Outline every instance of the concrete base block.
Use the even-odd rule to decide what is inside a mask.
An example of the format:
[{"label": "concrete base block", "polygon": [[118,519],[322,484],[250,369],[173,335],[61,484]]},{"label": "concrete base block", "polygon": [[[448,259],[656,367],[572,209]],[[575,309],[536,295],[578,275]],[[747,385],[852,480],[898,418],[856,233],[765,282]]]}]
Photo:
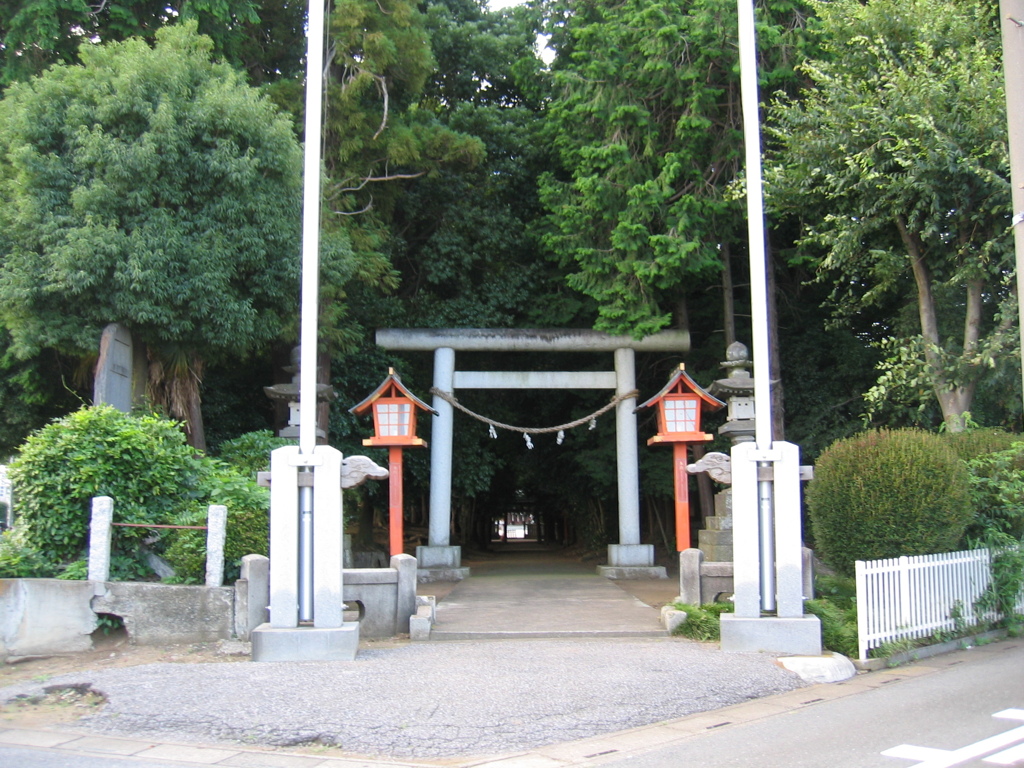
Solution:
[{"label": "concrete base block", "polygon": [[416,546],[416,557],[419,569],[442,568],[451,568],[456,569],[461,566],[461,546]]},{"label": "concrete base block", "polygon": [[131,643],[143,645],[208,642],[231,639],[235,628],[233,587],[208,587],[192,585],[171,585],[151,583],[106,582],[104,593],[92,599],[92,609],[97,613],[107,613],[121,616]]},{"label": "concrete base block", "polygon": [[352,661],[356,657],[359,639],[359,623],[346,621],[341,627],[329,628],[305,627],[277,628],[265,623],[251,632],[252,647],[252,659],[257,662],[284,661]]},{"label": "concrete base block", "polygon": [[727,652],[763,652],[807,656],[820,656],[822,652],[820,622],[817,616],[812,615],[790,618],[780,618],[772,616],[752,617],[740,617],[733,614],[721,614],[721,650]]},{"label": "concrete base block", "polygon": [[417,583],[450,582],[460,581],[469,577],[471,568],[467,567],[435,567],[431,568],[419,568],[417,571]]},{"label": "concrete base block", "polygon": [[645,544],[631,544],[629,545],[608,545],[608,565],[615,567],[649,567],[654,566],[654,550],[653,545]]},{"label": "concrete base block", "polygon": [[430,639],[431,630],[435,620],[436,601],[434,596],[417,596],[417,609],[415,615],[411,616],[409,622],[409,633],[411,641],[426,641]]},{"label": "concrete base block", "polygon": [[614,580],[636,580],[659,579],[667,579],[667,574],[666,569],[662,566],[652,566],[648,567],[638,566],[631,566],[627,567],[619,566],[597,566],[597,574],[603,577]]},{"label": "concrete base block", "polygon": [[661,607],[660,615],[661,621],[666,630],[671,634],[681,625],[687,620],[687,612],[678,610],[669,605],[666,605]]}]

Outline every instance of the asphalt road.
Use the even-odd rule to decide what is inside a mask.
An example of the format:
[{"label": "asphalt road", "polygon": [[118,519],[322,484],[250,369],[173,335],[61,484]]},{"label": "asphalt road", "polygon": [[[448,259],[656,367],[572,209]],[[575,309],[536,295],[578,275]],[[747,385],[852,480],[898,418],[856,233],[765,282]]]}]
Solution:
[{"label": "asphalt road", "polygon": [[[677,768],[693,764],[706,768],[946,768],[957,766],[990,768],[994,765],[1024,766],[1024,643],[1018,640],[958,653],[937,663],[950,665],[933,674],[914,676],[914,665],[904,670],[909,678],[853,695],[798,709],[755,722],[710,731],[690,741],[605,762],[604,766],[628,768]],[[883,754],[894,750],[908,757]]]}]

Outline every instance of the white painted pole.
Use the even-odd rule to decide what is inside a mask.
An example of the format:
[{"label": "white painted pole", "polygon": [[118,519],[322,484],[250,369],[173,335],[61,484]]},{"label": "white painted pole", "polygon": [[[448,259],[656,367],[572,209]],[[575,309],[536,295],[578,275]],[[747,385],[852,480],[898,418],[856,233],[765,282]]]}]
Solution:
[{"label": "white painted pole", "polygon": [[[317,365],[319,257],[322,93],[323,77],[324,0],[309,0],[307,43],[305,116],[304,136],[302,259],[300,329],[299,414],[299,452],[302,460],[309,463],[302,467],[302,473],[314,474],[312,460],[316,445],[316,371]],[[312,484],[303,484],[298,487],[299,505],[299,620],[305,622],[314,621],[314,568],[313,515],[314,489]]]},{"label": "white painted pole", "polygon": [[[1024,300],[1024,290],[1021,285],[1024,278],[1024,116],[1024,33],[1024,0],[1000,0],[1000,15],[1008,126],[1013,226],[1015,241],[1015,256],[1019,303],[1019,330],[1022,350],[1024,350]],[[1022,365],[1022,380],[1024,380],[1024,365]]]},{"label": "white painted pole", "polygon": [[304,169],[302,247],[301,310],[300,322],[299,441],[300,452],[307,456],[313,453],[316,443],[316,382],[320,206],[322,93],[323,73],[324,0],[309,0],[306,75]]},{"label": "white painted pole", "polygon": [[753,0],[738,0],[740,65],[741,69],[741,98],[744,134],[749,261],[750,265],[752,327],[756,414],[755,441],[760,451],[771,449],[770,351],[768,337],[767,283],[760,130]]},{"label": "white painted pole", "polygon": [[[759,452],[768,452],[772,446],[772,416],[770,386],[770,353],[768,328],[767,261],[766,257],[756,52],[755,24],[753,0],[738,0],[738,27],[741,81],[741,99],[744,133],[749,262],[750,266],[752,330],[755,389],[755,442]],[[761,591],[762,609],[772,612],[776,607],[773,503],[771,481],[758,481]]]}]

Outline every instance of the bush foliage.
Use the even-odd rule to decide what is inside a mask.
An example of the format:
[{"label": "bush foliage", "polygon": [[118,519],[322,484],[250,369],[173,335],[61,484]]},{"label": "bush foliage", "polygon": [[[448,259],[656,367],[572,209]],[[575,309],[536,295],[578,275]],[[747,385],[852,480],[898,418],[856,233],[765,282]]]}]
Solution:
[{"label": "bush foliage", "polygon": [[1022,439],[1021,435],[1008,432],[1000,428],[992,428],[971,429],[959,432],[945,432],[940,435],[943,439],[957,454],[964,461],[971,461],[989,454],[1006,450]]},{"label": "bush foliage", "polygon": [[236,438],[222,442],[218,451],[218,457],[247,477],[255,477],[258,472],[270,470],[270,453],[277,448],[294,444],[293,440],[275,436],[271,430],[259,430],[245,433]]},{"label": "bush foliage", "polygon": [[[208,491],[207,504],[224,504],[228,510],[226,534],[224,547],[225,579],[231,582],[239,576],[241,558],[248,554],[268,555],[269,511],[269,490],[256,485],[253,478],[246,477],[224,462],[208,458],[208,471],[203,484]],[[174,567],[178,582],[201,582],[205,577],[206,532],[201,530],[176,530],[166,538],[168,545],[163,557]],[[191,510],[180,519],[182,525],[201,525],[205,523],[207,512],[205,505]]]},{"label": "bush foliage", "polygon": [[973,516],[969,490],[968,470],[952,449],[938,436],[918,429],[874,430],[833,443],[820,457],[815,468],[815,478],[807,489],[807,505],[817,551],[822,560],[840,574],[852,575],[855,561],[951,551],[956,548]]},{"label": "bush foliage", "polygon": [[1015,443],[1006,449],[980,455],[967,463],[971,479],[971,494],[976,515],[967,532],[969,539],[984,539],[991,532],[1006,534],[1018,541],[1024,539],[1024,441]]},{"label": "bush foliage", "polygon": [[[203,492],[200,486],[203,462],[194,455],[177,423],[152,414],[137,416],[127,415],[106,404],[82,409],[48,425],[29,436],[16,459],[11,463],[12,484],[17,488],[19,519],[25,530],[26,543],[37,548],[50,562],[61,563],[79,558],[87,545],[92,496],[111,496],[115,501],[115,521],[124,523],[155,524],[166,523],[185,508],[198,502]],[[132,551],[148,533],[146,528],[119,528],[115,536],[115,551]]]},{"label": "bush foliage", "polygon": [[[128,415],[106,405],[85,408],[47,426],[30,436],[10,470],[18,495],[18,537],[6,538],[0,553],[0,564],[13,575],[49,576],[85,556],[93,496],[105,495],[114,498],[114,521],[119,523],[204,525],[209,504],[225,504],[228,508],[225,560],[227,577],[237,576],[240,557],[250,553],[267,554],[269,493],[249,476],[247,464],[241,472],[222,460],[193,454],[178,423],[153,414]],[[205,531],[184,531],[118,527],[114,529],[111,558],[112,577],[137,579],[153,575],[143,560],[141,546],[164,556],[184,582],[201,580],[205,572]],[[69,568],[66,577],[75,578],[82,568]]]}]

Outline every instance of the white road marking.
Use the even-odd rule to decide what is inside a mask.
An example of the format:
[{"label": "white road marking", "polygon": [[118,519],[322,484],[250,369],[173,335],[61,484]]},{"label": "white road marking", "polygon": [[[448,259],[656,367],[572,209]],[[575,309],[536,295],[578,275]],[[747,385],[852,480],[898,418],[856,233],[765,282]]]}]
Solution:
[{"label": "white road marking", "polygon": [[[987,755],[985,762],[1001,765],[1013,765],[1024,762],[1024,744],[1016,744],[1024,741],[1024,725],[982,740],[956,750],[945,750],[904,744],[882,752],[882,756],[887,756],[918,761],[912,768],[950,768]],[[1005,709],[994,714],[994,718],[1024,721],[1024,709]],[[1001,750],[996,754],[989,754]]]}]

